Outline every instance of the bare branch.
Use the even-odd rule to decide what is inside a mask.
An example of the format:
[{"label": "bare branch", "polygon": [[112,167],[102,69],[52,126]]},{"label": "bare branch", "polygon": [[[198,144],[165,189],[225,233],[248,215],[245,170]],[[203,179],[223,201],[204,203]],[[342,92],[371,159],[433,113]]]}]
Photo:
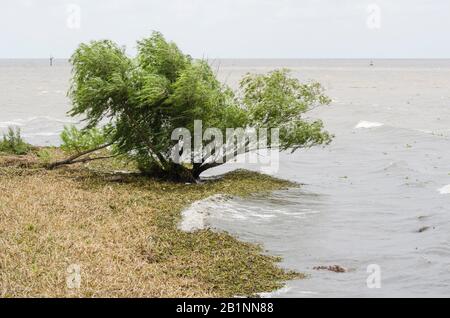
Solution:
[{"label": "bare branch", "polygon": [[80,160],[75,160],[81,157],[86,155],[111,146],[113,144],[112,142],[107,144],[91,149],[78,153],[66,159],[59,161],[54,162],[49,164],[47,167],[49,169],[53,169],[62,165],[67,165],[75,163],[80,162]]}]

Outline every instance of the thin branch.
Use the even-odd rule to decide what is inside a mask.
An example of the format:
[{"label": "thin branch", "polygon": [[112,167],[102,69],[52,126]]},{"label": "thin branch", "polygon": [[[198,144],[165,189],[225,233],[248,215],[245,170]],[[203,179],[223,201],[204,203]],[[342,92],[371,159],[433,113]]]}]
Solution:
[{"label": "thin branch", "polygon": [[82,163],[98,160],[101,160],[113,158],[119,156],[117,155],[110,155],[112,156],[107,156],[93,157],[95,158],[89,157],[77,160],[71,162],[71,164]]},{"label": "thin branch", "polygon": [[74,163],[79,162],[79,160],[75,160],[83,156],[94,152],[108,147],[112,145],[113,144],[112,142],[101,146],[91,149],[78,153],[66,159],[59,161],[54,162],[48,165],[47,168],[49,169],[53,169],[57,167],[62,165],[66,165]]},{"label": "thin branch", "polygon": [[[220,166],[231,160],[236,158],[239,154],[239,148],[238,146],[234,152],[232,159],[227,156],[231,153],[229,152],[225,153],[220,161],[216,161],[204,164],[198,168],[199,175],[203,172],[212,168]],[[249,152],[252,151],[248,147],[250,144],[250,139],[247,139],[247,140],[244,146],[244,154]]]}]

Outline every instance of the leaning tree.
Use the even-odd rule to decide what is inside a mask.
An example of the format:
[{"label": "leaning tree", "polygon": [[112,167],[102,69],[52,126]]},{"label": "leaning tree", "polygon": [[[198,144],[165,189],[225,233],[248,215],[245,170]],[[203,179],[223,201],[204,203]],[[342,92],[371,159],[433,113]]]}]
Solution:
[{"label": "leaning tree", "polygon": [[[159,33],[155,32],[149,37],[137,43],[137,56],[133,58],[127,56],[124,49],[111,41],[96,41],[80,45],[70,60],[73,66],[71,86],[69,95],[74,105],[69,114],[73,116],[85,116],[86,130],[104,125],[105,138],[108,142],[92,150],[112,145],[116,153],[128,156],[137,162],[139,168],[143,173],[181,180],[197,180],[202,172],[219,164],[206,159],[187,164],[174,161],[172,157],[175,142],[171,137],[174,130],[180,127],[193,131],[195,121],[201,120],[204,128],[214,127],[226,134],[226,128],[279,128],[279,150],[291,150],[329,143],[332,136],[324,130],[322,121],[305,119],[305,113],[320,105],[328,104],[330,100],[324,95],[321,85],[315,82],[301,83],[290,75],[288,70],[276,70],[264,75],[246,75],[241,81],[239,90],[235,92],[220,82],[206,61],[194,59],[180,51],[176,44],[169,42]],[[78,162],[73,160],[91,151],[85,150],[69,158],[65,163]],[[247,146],[244,151],[252,151]]]}]

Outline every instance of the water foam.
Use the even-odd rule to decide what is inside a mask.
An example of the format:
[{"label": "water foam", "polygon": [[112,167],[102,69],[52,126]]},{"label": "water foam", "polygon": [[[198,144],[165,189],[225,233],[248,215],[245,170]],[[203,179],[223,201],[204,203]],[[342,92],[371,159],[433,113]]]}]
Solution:
[{"label": "water foam", "polygon": [[439,189],[438,190],[439,193],[442,194],[450,194],[450,184],[448,185],[447,185]]},{"label": "water foam", "polygon": [[363,121],[361,121],[353,128],[358,129],[367,129],[380,127],[385,125],[383,123],[375,122]]},{"label": "water foam", "polygon": [[79,122],[74,120],[68,119],[62,119],[49,116],[34,116],[36,117],[31,117],[24,119],[16,119],[9,121],[0,122],[0,128],[6,128],[12,126],[17,126],[21,127],[29,124],[34,122],[43,121],[54,122],[66,124],[75,124]]},{"label": "water foam", "polygon": [[17,121],[7,121],[3,122],[0,122],[0,128],[5,128],[17,126],[23,126],[23,124]]},{"label": "water foam", "polygon": [[207,225],[206,222],[206,218],[210,215],[211,211],[219,209],[222,203],[228,199],[229,197],[222,195],[215,195],[200,201],[195,202],[182,212],[182,219],[179,225],[179,229],[186,232],[193,232],[199,230],[205,229]]},{"label": "water foam", "polygon": [[42,132],[40,133],[34,133],[22,134],[23,137],[43,137],[58,136],[61,134],[57,132]]},{"label": "water foam", "polygon": [[258,295],[262,298],[268,298],[281,297],[285,294],[289,293],[292,289],[291,287],[284,287],[282,288],[272,292],[266,292],[258,293]]}]

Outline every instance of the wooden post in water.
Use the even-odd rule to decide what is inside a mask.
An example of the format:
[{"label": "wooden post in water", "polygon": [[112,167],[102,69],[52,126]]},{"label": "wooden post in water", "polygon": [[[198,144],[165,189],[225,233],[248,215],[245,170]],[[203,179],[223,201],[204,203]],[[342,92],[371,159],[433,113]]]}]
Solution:
[{"label": "wooden post in water", "polygon": [[53,62],[54,58],[52,55],[50,58],[50,66],[53,66]]}]

